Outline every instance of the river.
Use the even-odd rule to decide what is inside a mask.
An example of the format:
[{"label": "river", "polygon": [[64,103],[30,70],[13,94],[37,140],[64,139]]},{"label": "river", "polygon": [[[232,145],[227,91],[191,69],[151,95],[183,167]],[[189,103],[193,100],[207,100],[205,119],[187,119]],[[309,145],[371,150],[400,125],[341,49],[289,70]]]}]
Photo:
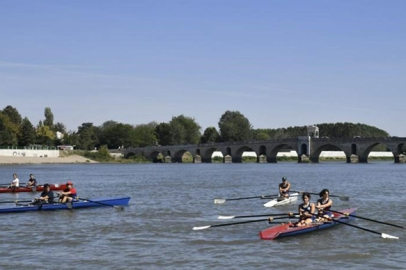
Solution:
[{"label": "river", "polygon": [[[260,240],[259,232],[271,225],[264,222],[211,228],[193,232],[192,227],[232,222],[237,220],[222,221],[217,219],[217,215],[246,215],[287,212],[297,210],[296,204],[267,209],[262,206],[266,201],[260,199],[229,201],[224,204],[213,204],[214,198],[228,198],[275,194],[283,175],[292,183],[292,189],[316,192],[328,187],[330,194],[351,196],[349,202],[334,198],[334,210],[358,207],[357,215],[404,226],[406,217],[404,209],[406,198],[405,164],[395,164],[391,162],[375,162],[368,164],[348,164],[341,162],[327,162],[316,164],[299,164],[291,162],[282,162],[275,164],[98,164],[0,165],[0,178],[2,183],[11,182],[14,171],[18,174],[21,182],[27,181],[32,172],[40,183],[60,183],[72,180],[81,198],[110,197],[128,195],[132,198],[129,205],[123,212],[114,208],[104,208],[11,214],[1,214],[0,269],[221,269],[406,269],[405,244],[406,235],[404,230],[359,219],[354,220],[352,224],[401,237],[397,240],[383,239],[378,235],[344,225],[329,229],[300,236],[271,241]],[[1,200],[32,199],[36,194],[0,194]],[[0,208],[13,205],[0,203]]]}]

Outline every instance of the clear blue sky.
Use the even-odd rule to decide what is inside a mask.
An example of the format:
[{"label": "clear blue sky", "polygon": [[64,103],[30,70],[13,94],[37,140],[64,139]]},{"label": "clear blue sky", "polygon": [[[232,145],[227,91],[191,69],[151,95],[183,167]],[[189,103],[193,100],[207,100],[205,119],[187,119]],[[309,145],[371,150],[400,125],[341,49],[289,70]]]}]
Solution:
[{"label": "clear blue sky", "polygon": [[324,123],[347,122],[368,124],[385,130],[393,136],[406,136],[405,113],[406,97],[406,0],[379,1],[361,0],[356,1],[222,0],[157,0],[115,1],[91,0],[41,1],[5,0],[0,2],[0,109],[12,104],[35,125],[44,118],[44,107],[51,107],[55,122],[63,122],[69,130],[76,130],[84,121],[99,125],[109,120],[135,125],[152,122],[169,122],[173,116],[183,115],[193,117],[204,129],[210,126],[218,127],[219,118],[226,110],[239,111],[247,117],[255,128],[276,128]]}]

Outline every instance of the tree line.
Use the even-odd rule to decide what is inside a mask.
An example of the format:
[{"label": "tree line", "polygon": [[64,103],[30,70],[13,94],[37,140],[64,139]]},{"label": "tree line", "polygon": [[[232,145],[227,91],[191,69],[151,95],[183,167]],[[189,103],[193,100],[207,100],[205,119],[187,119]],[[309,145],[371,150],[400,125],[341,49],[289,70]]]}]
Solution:
[{"label": "tree line", "polygon": [[[82,123],[75,131],[67,131],[65,125],[60,122],[54,123],[54,117],[50,107],[46,107],[44,111],[44,118],[35,127],[27,117],[22,118],[17,109],[9,105],[0,111],[0,146],[16,146],[25,147],[35,145],[54,147],[58,145],[74,145],[76,149],[89,150],[105,146],[109,149],[163,145],[193,144],[217,142],[233,142],[249,140],[263,140],[293,138],[307,134],[306,126],[300,126],[272,129],[254,129],[249,120],[238,111],[227,111],[220,117],[217,128],[213,126],[207,128],[201,134],[201,127],[194,118],[182,115],[173,117],[169,122],[158,123],[154,122],[136,125],[121,123],[111,120],[97,126],[89,122]],[[320,137],[326,137],[335,138],[360,136],[367,137],[386,137],[390,135],[385,131],[376,127],[358,123],[324,123],[315,125],[319,127]]]}]

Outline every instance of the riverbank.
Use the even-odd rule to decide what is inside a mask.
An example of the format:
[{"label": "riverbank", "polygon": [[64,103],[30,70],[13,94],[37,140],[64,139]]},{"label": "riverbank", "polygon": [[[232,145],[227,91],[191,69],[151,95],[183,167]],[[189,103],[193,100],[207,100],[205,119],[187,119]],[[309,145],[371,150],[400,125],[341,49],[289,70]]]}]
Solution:
[{"label": "riverbank", "polygon": [[68,155],[70,156],[50,157],[33,157],[11,156],[0,156],[0,164],[61,164],[84,163],[98,163],[98,162],[79,155]]}]

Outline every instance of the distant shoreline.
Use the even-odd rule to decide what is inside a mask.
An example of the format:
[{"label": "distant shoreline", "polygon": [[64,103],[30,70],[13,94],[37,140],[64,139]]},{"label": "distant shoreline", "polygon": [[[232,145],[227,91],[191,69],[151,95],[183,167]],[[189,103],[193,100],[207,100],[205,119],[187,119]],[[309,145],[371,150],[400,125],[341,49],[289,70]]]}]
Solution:
[{"label": "distant shoreline", "polygon": [[78,155],[68,155],[70,156],[58,157],[32,157],[10,156],[0,156],[0,164],[4,165],[9,164],[66,164],[89,163],[98,163],[97,161],[91,160],[82,156]]}]

